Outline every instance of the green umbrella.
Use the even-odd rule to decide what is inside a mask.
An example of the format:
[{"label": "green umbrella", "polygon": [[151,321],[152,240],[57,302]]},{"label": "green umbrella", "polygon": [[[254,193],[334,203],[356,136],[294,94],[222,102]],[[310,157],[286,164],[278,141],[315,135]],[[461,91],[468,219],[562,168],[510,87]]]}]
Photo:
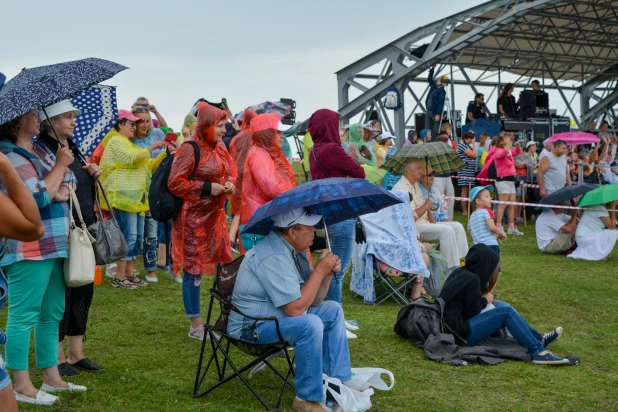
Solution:
[{"label": "green umbrella", "polygon": [[377,184],[382,181],[386,173],[386,170],[381,169],[374,166],[366,165],[361,165],[365,170],[365,179],[372,183]]},{"label": "green umbrella", "polygon": [[415,158],[425,162],[430,166],[437,175],[441,175],[449,173],[455,173],[465,168],[465,164],[451,146],[447,145],[442,142],[431,142],[423,144],[406,146],[398,150],[396,154],[383,164],[381,168],[385,169],[394,174],[399,175],[403,174],[405,165]]},{"label": "green umbrella", "polygon": [[613,201],[618,200],[618,184],[607,184],[609,185],[604,185],[583,195],[578,204],[579,207],[598,205],[602,205]]}]

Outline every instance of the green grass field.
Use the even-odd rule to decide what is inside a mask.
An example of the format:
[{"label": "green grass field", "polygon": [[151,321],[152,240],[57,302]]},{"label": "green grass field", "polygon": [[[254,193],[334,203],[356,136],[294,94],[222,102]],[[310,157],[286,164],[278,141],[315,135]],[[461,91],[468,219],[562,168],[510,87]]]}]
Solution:
[{"label": "green grass field", "polygon": [[[436,410],[618,410],[618,282],[617,257],[601,262],[572,261],[563,256],[541,255],[537,248],[533,228],[528,226],[523,237],[511,237],[502,246],[502,277],[496,291],[540,331],[548,331],[561,324],[565,330],[564,338],[551,347],[558,355],[575,354],[581,357],[581,365],[576,367],[545,367],[517,362],[508,362],[495,366],[452,367],[426,360],[422,351],[394,334],[393,327],[399,307],[390,301],[378,307],[364,305],[361,298],[354,298],[344,292],[344,308],[348,319],[356,319],[361,327],[359,338],[349,343],[353,367],[382,367],[392,371],[397,382],[391,392],[378,392],[371,398],[376,411]],[[89,387],[85,394],[62,394],[60,405],[44,410],[55,411],[179,411],[212,410],[238,411],[261,410],[261,405],[238,379],[230,382],[205,398],[195,400],[191,396],[201,342],[186,337],[190,327],[183,310],[180,285],[172,282],[165,274],[159,273],[160,282],[136,291],[113,289],[108,278],[96,289],[85,346],[87,356],[107,369],[101,374],[83,374],[71,381]],[[269,400],[277,397],[279,385],[271,371],[254,377],[255,384]],[[202,291],[204,313],[207,307],[211,279],[204,279]],[[37,386],[42,383],[41,373],[34,368],[34,349],[30,357],[33,380]],[[288,390],[282,404],[284,410],[290,410],[294,394]],[[6,325],[6,310],[0,313],[0,325]],[[27,412],[44,408],[21,406]],[[247,360],[234,349],[235,356]]]}]

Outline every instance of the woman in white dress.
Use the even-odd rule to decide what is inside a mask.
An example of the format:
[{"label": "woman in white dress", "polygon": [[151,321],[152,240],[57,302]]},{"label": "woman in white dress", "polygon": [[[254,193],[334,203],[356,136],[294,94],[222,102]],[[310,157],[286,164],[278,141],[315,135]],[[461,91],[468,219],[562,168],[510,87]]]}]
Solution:
[{"label": "woman in white dress", "polygon": [[600,205],[589,208],[584,211],[576,232],[577,249],[571,254],[567,256],[571,258],[597,261],[609,258],[612,251],[618,238],[618,230],[616,230],[616,201],[609,204],[609,211],[605,207]]}]

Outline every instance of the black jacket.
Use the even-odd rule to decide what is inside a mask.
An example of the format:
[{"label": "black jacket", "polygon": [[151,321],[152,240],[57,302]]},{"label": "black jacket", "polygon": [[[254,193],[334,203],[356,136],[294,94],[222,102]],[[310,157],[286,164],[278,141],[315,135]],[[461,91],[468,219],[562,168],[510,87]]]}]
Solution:
[{"label": "black jacket", "polygon": [[465,267],[457,269],[449,276],[439,296],[445,301],[444,317],[446,324],[462,338],[467,339],[470,333],[469,320],[480,313],[487,305],[486,299],[482,297],[482,289],[487,284],[499,262],[499,255],[486,245],[478,244],[470,249],[465,259]]}]

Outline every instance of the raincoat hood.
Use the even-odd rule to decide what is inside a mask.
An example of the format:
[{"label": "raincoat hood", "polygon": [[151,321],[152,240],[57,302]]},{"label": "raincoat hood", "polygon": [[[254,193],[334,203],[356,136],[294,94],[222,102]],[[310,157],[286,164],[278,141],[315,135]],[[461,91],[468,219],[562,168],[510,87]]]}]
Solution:
[{"label": "raincoat hood", "polygon": [[194,133],[197,121],[197,120],[196,116],[192,113],[188,113],[185,117],[183,123],[183,127],[187,127],[189,129],[190,133]]},{"label": "raincoat hood", "polygon": [[250,133],[250,124],[253,119],[257,116],[256,112],[252,110],[246,109],[243,114],[242,129],[240,130],[245,131],[249,131]]},{"label": "raincoat hood", "polygon": [[359,148],[359,149],[363,146],[367,146],[363,140],[364,132],[364,125],[358,124],[356,124],[351,126],[349,130],[349,139],[351,143],[355,143]]},{"label": "raincoat hood", "polygon": [[332,143],[340,145],[341,143],[341,139],[339,135],[339,114],[329,109],[321,109],[317,111],[310,117],[308,127],[309,132],[313,140],[314,144],[325,143]]},{"label": "raincoat hood", "polygon": [[482,244],[477,244],[471,248],[465,258],[465,266],[463,269],[477,275],[480,279],[481,291],[489,281],[500,260],[499,255],[493,251],[490,247]]},{"label": "raincoat hood", "polygon": [[222,120],[227,120],[227,114],[223,111],[203,102],[198,105],[198,111],[197,122],[194,134],[194,140],[208,144],[210,146],[214,146],[214,131],[216,123]]},{"label": "raincoat hood", "polygon": [[266,150],[274,160],[279,155],[283,156],[283,155],[277,143],[277,130],[278,124],[281,118],[278,114],[265,114],[257,115],[251,122],[250,128],[251,130],[253,144]]}]

